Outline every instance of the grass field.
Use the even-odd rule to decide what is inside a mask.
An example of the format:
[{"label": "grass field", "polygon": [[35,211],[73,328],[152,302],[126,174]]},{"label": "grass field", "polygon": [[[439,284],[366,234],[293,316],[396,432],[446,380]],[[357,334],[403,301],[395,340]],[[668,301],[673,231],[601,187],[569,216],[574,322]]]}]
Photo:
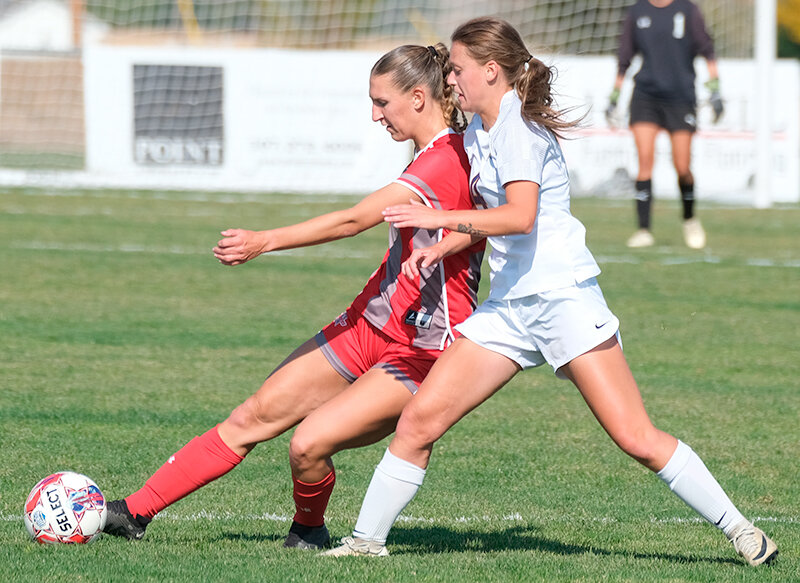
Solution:
[{"label": "grass field", "polygon": [[[34,483],[55,470],[70,469],[91,475],[111,499],[132,493],[175,450],[225,417],[290,350],[338,315],[359,290],[386,250],[386,228],[321,247],[279,254],[233,269],[217,264],[209,251],[225,227],[264,228],[297,221],[351,203],[352,198],[116,192],[71,192],[54,195],[29,189],[0,192],[0,569],[8,581],[721,581],[800,581],[800,380],[800,208],[758,210],[703,206],[700,211],[709,235],[709,249],[694,253],[682,246],[677,204],[658,200],[654,217],[658,247],[636,252],[624,247],[634,216],[629,201],[575,200],[574,212],[588,227],[588,242],[605,272],[599,279],[609,303],[621,320],[626,353],[655,423],[693,446],[744,513],[774,537],[782,552],[773,567],[746,568],[720,533],[698,519],[660,481],[618,451],[596,423],[574,389],[544,368],[518,375],[507,387],[450,431],[437,445],[426,483],[391,534],[389,558],[330,560],[280,548],[293,511],[287,456],[288,435],[257,448],[234,472],[169,508],[152,523],[143,542],[135,543],[105,537],[88,546],[43,547],[29,541],[21,520],[23,500]],[[369,479],[386,442],[337,455],[338,482],[327,515],[333,536],[349,535]]]}]

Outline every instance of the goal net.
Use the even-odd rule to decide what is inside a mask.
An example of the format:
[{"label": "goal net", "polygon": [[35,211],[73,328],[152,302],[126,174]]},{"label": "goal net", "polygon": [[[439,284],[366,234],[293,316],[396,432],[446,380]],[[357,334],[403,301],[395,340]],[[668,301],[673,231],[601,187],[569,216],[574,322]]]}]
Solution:
[{"label": "goal net", "polygon": [[[469,18],[485,14],[499,15],[518,27],[531,50],[557,63],[566,58],[568,72],[573,58],[589,64],[600,58],[604,64],[590,82],[606,98],[614,76],[609,71],[625,11],[633,0],[566,1],[554,0],[45,0],[0,0],[0,184],[42,183],[124,186],[129,176],[153,176],[135,185],[157,188],[194,183],[184,177],[199,176],[197,184],[216,187],[215,173],[225,177],[225,168],[255,185],[263,178],[257,169],[267,161],[321,157],[305,171],[322,173],[319,181],[312,180],[309,190],[322,190],[353,152],[366,153],[374,143],[387,140],[365,131],[360,143],[350,139],[299,139],[292,144],[275,134],[295,132],[307,117],[319,128],[352,132],[353,125],[341,115],[369,116],[362,100],[350,109],[357,92],[365,99],[366,75],[378,54],[400,44],[446,42],[455,26]],[[754,2],[750,0],[698,0],[721,59],[752,59],[754,50]],[[366,172],[364,181],[353,183],[353,189],[366,189],[380,177],[364,169],[375,161],[365,156],[349,172]],[[276,96],[275,82],[297,91],[282,99]],[[237,167],[254,143],[260,150],[249,162]],[[124,152],[125,162],[110,159],[114,149]],[[249,100],[238,102],[240,94],[253,93]],[[236,120],[250,128],[236,129]],[[222,179],[218,184],[240,184]],[[272,186],[284,188],[280,179]]]}]

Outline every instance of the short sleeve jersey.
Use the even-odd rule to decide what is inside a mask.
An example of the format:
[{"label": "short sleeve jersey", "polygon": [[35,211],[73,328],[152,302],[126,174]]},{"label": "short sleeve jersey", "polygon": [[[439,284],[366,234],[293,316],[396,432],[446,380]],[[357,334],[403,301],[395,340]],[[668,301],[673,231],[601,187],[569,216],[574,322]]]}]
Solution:
[{"label": "short sleeve jersey", "polygon": [[[449,232],[444,229],[429,230],[410,228],[398,229],[392,225],[389,229],[389,247],[382,263],[352,304],[370,323],[395,340],[418,348],[442,350],[454,339],[453,327],[471,314],[476,306],[481,263],[486,242],[480,242],[461,252],[448,257],[438,264],[421,270],[421,275],[412,281],[400,272],[401,266],[415,248],[426,248],[436,243]],[[469,191],[469,166],[463,146],[463,137],[459,134],[446,130],[435,137],[427,147],[419,151],[412,162],[395,182],[408,188],[422,198],[427,206],[444,210],[467,209],[474,208]]]},{"label": "short sleeve jersey", "polygon": [[706,29],[704,19],[698,7],[689,0],[674,0],[666,7],[656,7],[647,0],[638,0],[627,12],[619,42],[618,57],[618,73],[624,75],[636,54],[642,54],[642,65],[635,77],[635,90],[652,98],[679,103],[696,104],[694,58],[700,55],[709,60],[715,59],[713,42]]},{"label": "short sleeve jersey", "polygon": [[506,300],[523,297],[574,285],[600,273],[600,269],[585,244],[585,228],[570,212],[569,178],[565,161],[558,141],[551,131],[522,117],[520,99],[513,89],[503,96],[497,121],[488,132],[483,129],[480,117],[475,115],[464,135],[464,142],[471,166],[471,188],[476,207],[493,208],[507,203],[505,185],[513,181],[530,181],[539,185],[539,197],[537,214],[532,232],[528,234],[496,236],[488,237],[492,250],[489,260],[491,279],[489,298]]}]

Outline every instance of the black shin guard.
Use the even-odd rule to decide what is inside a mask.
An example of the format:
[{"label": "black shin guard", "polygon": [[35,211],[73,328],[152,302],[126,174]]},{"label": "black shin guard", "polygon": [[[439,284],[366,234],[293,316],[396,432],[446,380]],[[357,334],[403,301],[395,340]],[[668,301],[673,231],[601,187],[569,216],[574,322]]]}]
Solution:
[{"label": "black shin guard", "polygon": [[635,182],[636,193],[635,197],[636,201],[636,208],[639,228],[649,230],[650,224],[652,197],[652,180],[647,180],[637,181]]},{"label": "black shin guard", "polygon": [[694,214],[694,204],[695,200],[694,195],[694,185],[693,181],[686,181],[679,179],[679,186],[683,209],[683,219],[686,220],[693,218]]}]

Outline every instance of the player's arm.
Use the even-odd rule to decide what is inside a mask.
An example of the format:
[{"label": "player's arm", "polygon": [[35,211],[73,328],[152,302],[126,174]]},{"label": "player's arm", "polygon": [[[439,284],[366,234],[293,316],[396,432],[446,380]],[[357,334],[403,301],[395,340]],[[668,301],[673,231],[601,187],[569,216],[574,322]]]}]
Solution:
[{"label": "player's arm", "polygon": [[460,252],[481,240],[485,237],[474,235],[469,235],[464,233],[450,232],[441,240],[430,247],[414,249],[411,254],[401,266],[401,270],[404,275],[410,279],[414,279],[420,275],[420,269],[426,268],[439,262],[446,257]]},{"label": "player's arm", "polygon": [[627,14],[620,34],[617,55],[617,73],[612,90],[609,96],[609,102],[605,112],[606,118],[609,124],[613,126],[615,122],[614,116],[623,85],[626,73],[636,52],[636,47],[634,41],[634,20],[631,10]]},{"label": "player's arm", "polygon": [[417,201],[422,200],[406,187],[396,183],[391,183],[366,197],[350,208],[332,212],[292,225],[261,231],[256,231],[241,229],[228,229],[222,232],[223,237],[213,249],[215,257],[222,263],[228,265],[238,265],[267,252],[315,245],[353,236],[378,224],[383,221],[382,210],[387,206],[406,202],[410,199]]},{"label": "player's arm", "polygon": [[455,232],[481,237],[502,235],[527,234],[533,230],[538,210],[539,185],[530,181],[516,181],[505,184],[507,202],[499,207],[479,210],[459,210],[445,211],[428,208],[420,204],[407,204],[388,207],[384,211],[385,220],[400,228],[413,227],[428,229],[445,228]]}]

